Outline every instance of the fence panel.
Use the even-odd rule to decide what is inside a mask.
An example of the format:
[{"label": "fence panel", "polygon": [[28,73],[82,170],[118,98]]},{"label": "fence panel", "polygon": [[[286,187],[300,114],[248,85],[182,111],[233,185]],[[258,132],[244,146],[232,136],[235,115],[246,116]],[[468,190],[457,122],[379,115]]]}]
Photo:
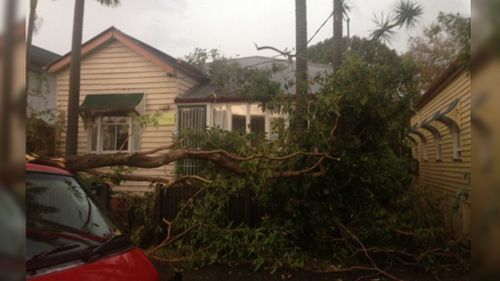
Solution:
[{"label": "fence panel", "polygon": [[[226,207],[226,217],[228,221],[232,221],[234,225],[245,224],[252,227],[255,227],[260,225],[262,215],[264,214],[263,209],[255,202],[254,197],[255,195],[249,190],[245,190],[238,196],[231,199]],[[199,187],[193,186],[175,186],[162,191],[160,202],[160,217],[171,220],[175,217],[180,209],[181,205],[194,195],[199,189]]]}]

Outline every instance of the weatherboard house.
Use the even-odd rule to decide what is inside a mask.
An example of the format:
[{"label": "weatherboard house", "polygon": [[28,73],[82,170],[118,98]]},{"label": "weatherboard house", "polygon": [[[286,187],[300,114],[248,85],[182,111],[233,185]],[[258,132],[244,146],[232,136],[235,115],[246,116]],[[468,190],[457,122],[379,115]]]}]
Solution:
[{"label": "weatherboard house", "polygon": [[471,124],[471,106],[472,102],[471,87],[471,72],[458,62],[454,62],[437,78],[416,104],[416,112],[411,119],[412,128],[408,137],[413,144],[412,149],[413,158],[418,162],[418,171],[414,177],[416,185],[423,189],[431,191],[440,202],[446,225],[460,235],[468,237],[470,233],[471,219],[471,200],[469,196],[471,188],[470,179],[472,157]]},{"label": "weatherboard house", "polygon": [[[273,120],[280,117],[262,109],[258,102],[249,103],[245,98],[236,94],[216,93],[209,77],[191,65],[179,59],[174,58],[151,46],[128,35],[114,27],[110,27],[82,45],[81,77],[80,88],[80,109],[78,154],[92,153],[101,154],[122,151],[131,152],[152,149],[161,146],[171,144],[176,133],[185,128],[204,130],[208,127],[219,127],[223,129],[270,134]],[[295,89],[286,85],[295,75],[293,63],[287,61],[264,57],[247,57],[235,59],[241,66],[268,69],[279,63],[282,67],[272,74],[272,80],[281,84],[284,91],[291,94]],[[56,102],[58,112],[65,116],[68,104],[70,52],[47,65],[48,72],[56,74],[57,95]],[[138,169],[135,174],[144,176],[171,177],[177,171],[188,173],[195,171],[196,161],[182,161],[177,163],[154,169]],[[159,126],[149,126],[139,129],[135,128],[130,115],[131,111],[141,115],[160,113]],[[129,181],[113,188],[117,191],[144,192],[149,190],[147,183]],[[309,76],[314,77],[325,74],[330,70],[329,66],[309,63]],[[311,93],[317,92],[321,86],[313,84],[310,88]],[[58,148],[64,151],[64,143]],[[66,138],[62,134],[61,141]]]}]

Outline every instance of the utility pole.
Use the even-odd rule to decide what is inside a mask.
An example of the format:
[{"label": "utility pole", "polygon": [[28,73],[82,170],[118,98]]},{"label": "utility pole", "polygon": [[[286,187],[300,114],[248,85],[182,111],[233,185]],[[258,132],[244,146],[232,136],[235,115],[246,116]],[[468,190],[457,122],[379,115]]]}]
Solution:
[{"label": "utility pole", "polygon": [[307,54],[307,13],[306,0],[295,0],[296,8],[296,95],[295,124],[295,129],[300,132],[306,128],[306,120],[305,118],[307,106],[308,85]]},{"label": "utility pole", "polygon": [[333,39],[333,49],[332,64],[335,71],[340,67],[341,63],[342,52],[343,22],[343,0],[334,0],[334,9],[333,32],[334,30]]},{"label": "utility pole", "polygon": [[66,140],[66,156],[77,155],[78,133],[79,109],[80,83],[81,61],[81,48],[83,28],[84,4],[85,0],[76,0],[75,3],[73,28],[72,47],[71,53],[70,76],[69,94],[68,103],[67,121]]}]

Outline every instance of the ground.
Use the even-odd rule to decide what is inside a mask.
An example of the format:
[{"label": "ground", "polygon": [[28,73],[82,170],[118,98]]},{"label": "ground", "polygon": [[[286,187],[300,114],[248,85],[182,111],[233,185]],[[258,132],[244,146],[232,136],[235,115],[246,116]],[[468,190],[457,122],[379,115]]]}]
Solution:
[{"label": "ground", "polygon": [[[304,271],[297,271],[277,272],[273,274],[263,271],[255,272],[250,268],[241,267],[233,268],[222,266],[213,266],[206,268],[194,270],[186,270],[180,275],[176,276],[171,266],[167,264],[158,262],[153,262],[160,274],[161,281],[217,281],[221,280],[226,281],[256,280],[261,281],[280,281],[284,280],[293,281],[338,281],[361,280],[375,280],[380,281],[388,279],[376,278],[370,278],[366,273],[353,275],[354,274],[342,275],[327,273],[315,273]],[[393,273],[403,280],[414,281],[429,281],[436,280],[432,275],[408,269],[395,271],[397,272]],[[459,281],[466,281],[471,279],[468,276],[460,273],[454,273],[445,278],[440,278],[440,280]]]}]

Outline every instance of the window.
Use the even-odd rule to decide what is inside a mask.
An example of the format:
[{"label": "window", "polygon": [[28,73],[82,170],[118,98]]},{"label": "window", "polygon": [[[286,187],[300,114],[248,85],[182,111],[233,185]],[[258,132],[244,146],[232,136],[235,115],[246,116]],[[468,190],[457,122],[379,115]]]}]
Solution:
[{"label": "window", "polygon": [[102,117],[101,122],[102,150],[104,152],[110,152],[117,151],[128,150],[129,146],[130,123],[127,117]]},{"label": "window", "polygon": [[436,159],[437,161],[441,161],[442,159],[442,147],[441,138],[437,138],[435,139],[436,141]]},{"label": "window", "polygon": [[[180,134],[184,130],[202,131],[206,130],[207,118],[207,111],[205,105],[195,105],[191,106],[178,106],[178,130]],[[184,159],[177,162],[177,168],[179,173],[183,175],[189,175],[196,174],[200,171],[203,166],[203,162],[195,159]],[[199,145],[194,142],[188,142],[183,144],[191,148],[195,148]]]},{"label": "window", "polygon": [[277,124],[286,124],[286,116],[282,114],[267,112],[264,111],[261,105],[257,104],[213,104],[211,107],[211,116],[209,125],[218,128],[244,133],[252,133],[263,136],[267,134],[272,137],[274,129],[275,131],[282,127]]},{"label": "window", "polygon": [[265,128],[265,114],[260,106],[256,104],[252,104],[251,106],[250,104],[250,121],[249,128],[252,133],[264,136],[266,131]]},{"label": "window", "polygon": [[139,145],[140,141],[140,128],[136,128],[132,124],[132,118],[124,116],[104,116],[102,117],[96,117],[94,123],[89,126],[90,151],[94,153],[109,153],[122,151],[129,152],[140,149]]},{"label": "window", "polygon": [[206,107],[203,105],[196,105],[192,106],[178,106],[178,127],[179,133],[186,129],[193,130],[200,130],[202,131],[206,129]]},{"label": "window", "polygon": [[462,155],[461,154],[461,147],[460,130],[457,125],[453,125],[451,128],[452,137],[453,145],[453,158],[456,160],[461,159]]},{"label": "window", "polygon": [[214,105],[213,108],[213,126],[224,130],[228,130],[229,129],[228,118],[228,106],[226,105]]},{"label": "window", "polygon": [[236,131],[244,133],[247,132],[247,105],[231,105],[231,115],[232,131]]},{"label": "window", "polygon": [[81,250],[91,246],[97,246],[101,240],[115,234],[120,237],[120,231],[100,205],[96,203],[92,196],[89,196],[88,192],[78,181],[71,177],[61,175],[27,172],[26,189],[28,202],[26,210],[26,225],[28,229],[26,243],[26,255],[30,258],[37,254],[52,250],[59,246],[76,245],[74,250]]},{"label": "window", "polygon": [[424,160],[428,160],[428,149],[427,144],[425,141],[423,144],[423,158]]}]

